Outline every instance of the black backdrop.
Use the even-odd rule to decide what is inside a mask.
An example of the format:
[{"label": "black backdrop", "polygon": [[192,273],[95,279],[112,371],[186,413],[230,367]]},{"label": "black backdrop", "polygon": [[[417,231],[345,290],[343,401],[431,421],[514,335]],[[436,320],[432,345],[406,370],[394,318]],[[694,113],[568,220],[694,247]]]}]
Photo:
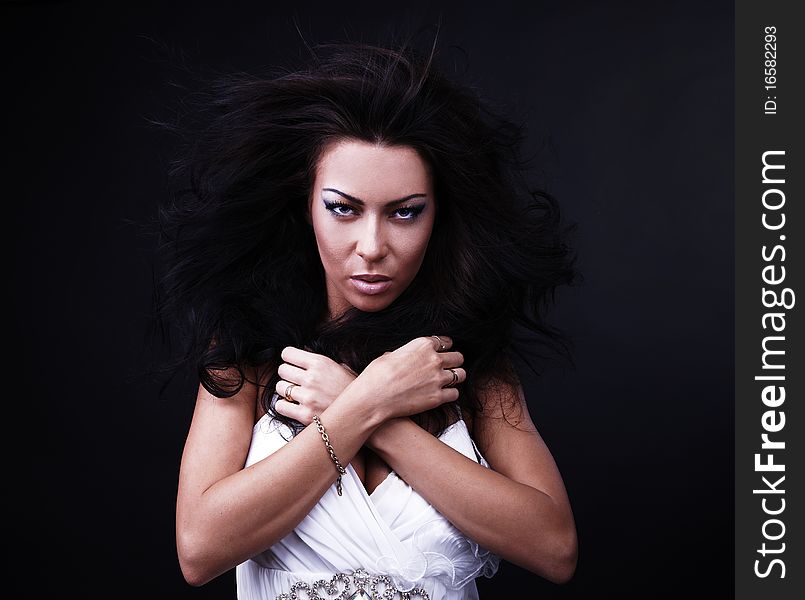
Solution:
[{"label": "black backdrop", "polygon": [[728,2],[532,2],[517,9],[501,5],[382,6],[316,2],[289,7],[237,2],[201,7],[188,3],[6,2],[0,8],[4,65],[4,220],[12,274],[6,293],[12,305],[6,374],[4,455],[12,568],[6,586],[33,598],[71,590],[90,598],[158,593],[173,598],[233,598],[232,573],[196,590],[182,581],[175,555],[173,525],[176,477],[196,384],[192,377],[175,381],[161,399],[155,382],[140,373],[152,355],[145,338],[151,290],[148,241],[135,225],[149,219],[163,194],[172,141],[147,124],[150,118],[170,119],[181,93],[169,83],[176,74],[168,55],[205,70],[248,70],[294,58],[304,51],[294,21],[310,44],[345,37],[375,41],[399,25],[433,26],[441,13],[440,45],[463,48],[454,53],[466,79],[529,126],[528,152],[535,157],[536,174],[561,201],[567,221],[579,223],[575,238],[583,284],[560,292],[553,318],[575,341],[576,366],[549,365],[539,378],[523,373],[531,413],[563,472],[578,524],[581,556],[574,581],[558,587],[506,562],[492,580],[478,579],[482,598],[501,598],[517,590],[527,598],[658,597],[696,591],[732,597],[733,487],[733,5]]}]

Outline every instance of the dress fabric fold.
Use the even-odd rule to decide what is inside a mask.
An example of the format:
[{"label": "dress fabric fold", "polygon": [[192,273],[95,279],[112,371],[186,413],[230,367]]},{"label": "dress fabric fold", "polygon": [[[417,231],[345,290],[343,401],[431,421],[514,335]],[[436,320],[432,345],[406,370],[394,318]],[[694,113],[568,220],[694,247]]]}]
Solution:
[{"label": "dress fabric fold", "polygon": [[[475,577],[492,577],[497,571],[501,559],[465,536],[393,471],[370,495],[351,464],[342,477],[343,495],[339,497],[333,485],[294,530],[269,549],[236,566],[238,600],[275,600],[278,595],[288,592],[293,584],[302,581],[311,584],[319,580],[330,581],[336,573],[351,573],[361,568],[370,575],[388,575],[400,591],[424,589],[432,600],[477,600],[478,596]],[[272,454],[291,439],[291,430],[281,422],[266,415],[255,424],[246,466],[251,465]],[[463,420],[459,419],[447,427],[438,439],[488,469],[488,463],[478,451]]]}]

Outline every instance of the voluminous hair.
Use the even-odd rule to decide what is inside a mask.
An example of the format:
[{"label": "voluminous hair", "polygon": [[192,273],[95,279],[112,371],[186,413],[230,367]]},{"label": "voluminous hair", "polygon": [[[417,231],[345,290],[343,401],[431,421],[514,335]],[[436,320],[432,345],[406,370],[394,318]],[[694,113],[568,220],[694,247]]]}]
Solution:
[{"label": "voluminous hair", "polygon": [[[480,408],[478,392],[491,381],[518,382],[513,363],[517,331],[531,332],[557,350],[568,348],[559,332],[548,325],[544,316],[559,285],[572,283],[574,271],[557,204],[550,194],[526,186],[520,154],[523,128],[490,110],[473,88],[451,81],[436,69],[437,50],[422,53],[409,46],[385,47],[349,42],[316,46],[309,64],[296,70],[261,75],[239,73],[220,78],[195,99],[204,123],[183,147],[171,170],[172,192],[159,209],[159,269],[155,313],[183,342],[174,368],[188,363],[196,368],[201,384],[213,395],[226,398],[237,393],[250,376],[261,383],[260,400],[267,411],[299,432],[300,424],[274,412],[271,402],[282,348],[295,345],[327,356],[359,373],[375,358],[419,336],[448,335],[464,356],[467,381],[459,385],[461,407],[475,416]],[[317,162],[328,145],[341,139],[413,148],[428,166],[432,176],[437,209],[433,232],[420,270],[407,290],[384,310],[365,313],[353,307],[338,318],[328,321],[326,283],[312,228],[305,217]],[[446,406],[414,418],[442,432],[448,421]]]}]

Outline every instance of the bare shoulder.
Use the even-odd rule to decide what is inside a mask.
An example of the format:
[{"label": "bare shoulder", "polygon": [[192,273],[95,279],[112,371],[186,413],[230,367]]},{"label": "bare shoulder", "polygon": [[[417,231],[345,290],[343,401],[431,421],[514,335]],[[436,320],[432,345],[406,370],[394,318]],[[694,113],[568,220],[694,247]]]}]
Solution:
[{"label": "bare shoulder", "polygon": [[200,424],[215,429],[217,425],[231,424],[232,418],[240,421],[247,417],[251,421],[258,395],[257,391],[258,387],[252,369],[241,369],[233,368],[221,369],[214,374],[215,382],[221,389],[238,390],[229,396],[220,397],[212,393],[203,385],[199,385],[192,427]]},{"label": "bare shoulder", "polygon": [[492,433],[503,427],[507,427],[529,433],[536,433],[536,428],[531,418],[523,388],[516,376],[511,381],[498,377],[491,377],[482,382],[475,390],[480,403],[480,412],[475,416],[474,427],[479,435]]},{"label": "bare shoulder", "polygon": [[560,480],[556,476],[556,468],[549,451],[538,431],[529,411],[523,388],[519,381],[513,382],[491,377],[477,392],[482,407],[475,419],[473,433],[476,443],[493,469],[515,480],[532,485],[546,485],[550,488],[558,488]]}]

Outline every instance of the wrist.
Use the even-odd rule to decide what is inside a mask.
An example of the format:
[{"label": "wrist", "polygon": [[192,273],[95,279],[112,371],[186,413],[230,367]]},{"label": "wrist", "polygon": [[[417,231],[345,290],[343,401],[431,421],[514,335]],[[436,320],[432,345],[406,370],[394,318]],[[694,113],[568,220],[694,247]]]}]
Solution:
[{"label": "wrist", "polygon": [[391,417],[384,408],[382,404],[377,401],[377,396],[373,394],[366,394],[361,385],[356,385],[357,379],[355,379],[336,397],[331,406],[336,405],[352,414],[371,432],[373,432]]}]

